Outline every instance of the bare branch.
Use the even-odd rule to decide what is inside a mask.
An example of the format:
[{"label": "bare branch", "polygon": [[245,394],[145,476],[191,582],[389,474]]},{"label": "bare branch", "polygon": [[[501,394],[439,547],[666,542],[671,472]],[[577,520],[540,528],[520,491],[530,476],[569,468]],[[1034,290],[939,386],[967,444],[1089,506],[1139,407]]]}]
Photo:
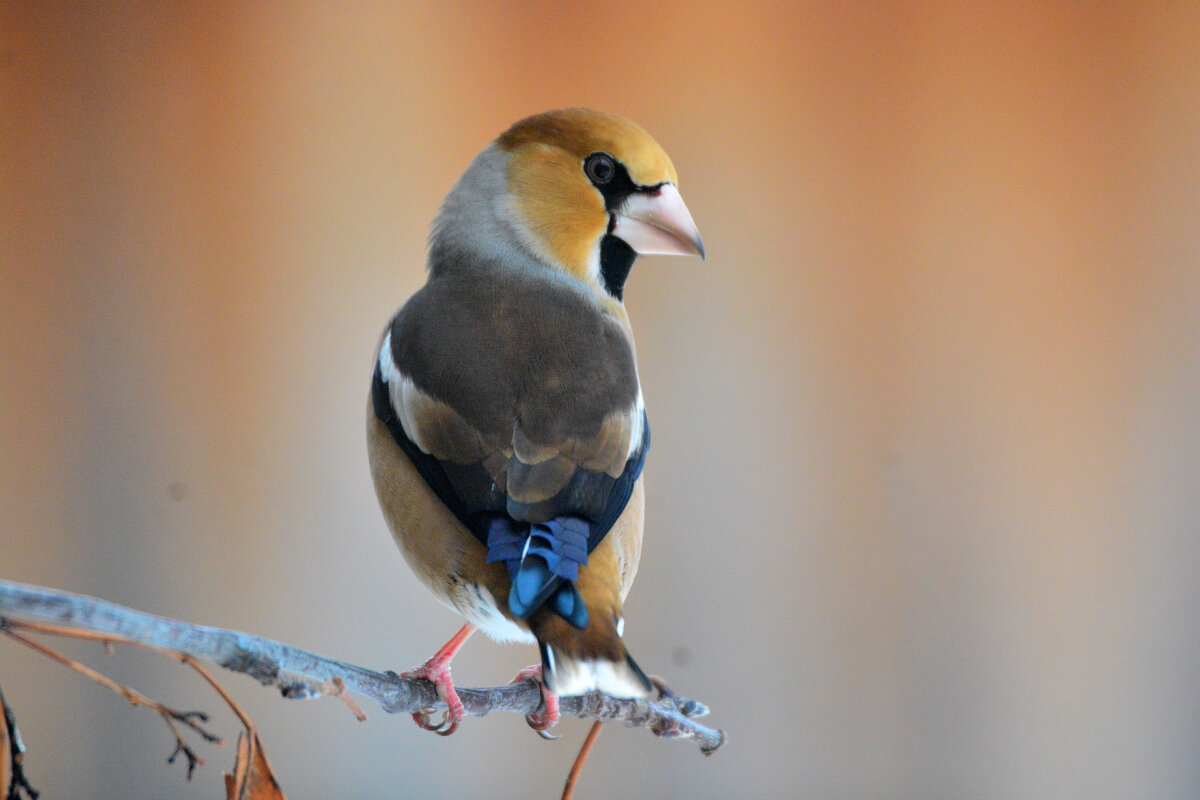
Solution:
[{"label": "bare branch", "polygon": [[163,718],[170,729],[176,741],[175,748],[167,759],[167,764],[173,764],[179,755],[183,755],[187,762],[187,773],[186,778],[190,783],[197,767],[205,765],[203,759],[199,757],[183,737],[172,718],[164,715]]},{"label": "bare branch", "polygon": [[6,800],[21,800],[22,796],[33,800],[37,800],[40,794],[29,782],[24,772],[23,765],[25,750],[16,724],[15,715],[0,690],[0,790]]},{"label": "bare branch", "polygon": [[73,635],[66,629],[57,629],[37,623],[27,623],[0,617],[0,632],[123,696],[133,705],[148,708],[158,713],[168,726],[175,740],[175,747],[166,762],[171,765],[181,753],[187,761],[187,781],[191,780],[197,766],[202,766],[204,762],[185,740],[179,728],[180,724],[187,727],[208,743],[221,746],[226,743],[218,736],[210,732],[203,726],[209,722],[209,716],[201,711],[179,711],[149,698],[132,688],[116,682],[104,675],[22,634],[17,630],[26,630],[64,635]]},{"label": "bare branch", "polygon": [[[0,631],[9,637],[60,663],[121,695],[133,705],[151,709],[164,718],[179,741],[183,741],[178,731],[177,723],[188,727],[209,743],[223,746],[224,740],[202,727],[209,721],[208,715],[200,711],[182,711],[171,708],[140,693],[132,688],[116,682],[104,675],[18,632],[17,628],[24,627],[24,623],[0,619]],[[189,761],[193,760],[189,754]]]},{"label": "bare branch", "polygon": [[[400,678],[395,672],[377,672],[246,633],[192,624],[153,615],[94,598],[8,581],[0,581],[0,613],[31,617],[121,639],[215,663],[223,668],[252,676],[262,684],[277,687],[286,698],[307,698],[350,691],[374,700],[389,714],[445,707],[429,681]],[[653,701],[614,698],[597,692],[561,699],[560,713],[610,722],[619,720],[632,727],[649,727],[658,737],[695,739],[704,754],[711,754],[725,742],[726,733],[699,725],[694,719],[708,713],[705,705],[674,695],[659,682],[661,697]],[[543,699],[536,683],[529,680],[506,686],[457,690],[467,713],[480,717],[494,711],[510,711],[526,715],[538,711]]]}]

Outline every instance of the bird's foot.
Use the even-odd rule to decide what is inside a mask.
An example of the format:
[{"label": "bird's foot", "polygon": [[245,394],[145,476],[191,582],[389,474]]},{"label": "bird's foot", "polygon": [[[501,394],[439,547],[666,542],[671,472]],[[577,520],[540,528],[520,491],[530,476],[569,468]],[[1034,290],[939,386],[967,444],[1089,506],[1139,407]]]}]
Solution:
[{"label": "bird's foot", "polygon": [[453,685],[448,663],[438,664],[436,658],[401,674],[402,678],[417,680],[427,680],[435,686],[439,697],[445,702],[447,707],[442,719],[436,723],[429,721],[433,709],[423,709],[412,714],[413,719],[420,728],[445,736],[452,734],[457,728],[465,715],[465,709]]},{"label": "bird's foot", "polygon": [[558,695],[548,690],[542,678],[542,668],[540,664],[522,669],[510,683],[514,684],[524,680],[533,680],[538,684],[543,700],[543,707],[541,711],[526,715],[527,724],[539,734],[543,739],[554,739],[559,738],[548,733],[549,729],[558,723],[560,716],[559,700]]},{"label": "bird's foot", "polygon": [[417,680],[427,680],[434,685],[438,695],[445,703],[447,708],[441,721],[435,724],[429,721],[433,709],[423,709],[412,714],[413,719],[420,728],[445,736],[454,733],[465,715],[465,709],[453,685],[450,672],[450,663],[453,657],[474,631],[476,627],[468,622],[437,653],[423,664],[401,674],[403,678]]}]

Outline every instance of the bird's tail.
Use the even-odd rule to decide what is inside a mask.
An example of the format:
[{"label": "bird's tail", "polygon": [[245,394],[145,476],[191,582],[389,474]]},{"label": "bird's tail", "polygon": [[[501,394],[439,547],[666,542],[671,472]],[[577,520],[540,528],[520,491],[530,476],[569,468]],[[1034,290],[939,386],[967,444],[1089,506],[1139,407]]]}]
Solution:
[{"label": "bird's tail", "polygon": [[619,616],[594,614],[584,630],[578,630],[561,617],[546,610],[538,614],[533,626],[541,654],[543,682],[550,691],[563,696],[578,695],[595,689],[615,697],[637,698],[650,696],[654,690],[650,681],[628,652],[620,635],[622,626]]}]

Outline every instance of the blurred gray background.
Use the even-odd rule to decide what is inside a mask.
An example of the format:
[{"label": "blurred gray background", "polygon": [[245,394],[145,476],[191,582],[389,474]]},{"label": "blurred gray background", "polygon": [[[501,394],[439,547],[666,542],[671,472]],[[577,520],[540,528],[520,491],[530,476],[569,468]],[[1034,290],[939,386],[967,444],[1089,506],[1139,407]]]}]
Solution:
[{"label": "blurred gray background", "polygon": [[[642,665],[709,705],[731,742],[714,757],[616,725],[604,731],[577,797],[1030,798],[1196,798],[1200,793],[1200,12],[1195,3],[542,4],[4,4],[0,9],[0,577],[87,593],[160,614],[256,633],[376,668],[406,668],[428,657],[459,625],[411,576],[385,530],[366,469],[363,417],[376,334],[423,278],[424,238],[440,200],[471,157],[516,118],[574,103],[621,113],[647,127],[672,155],[710,259],[642,259],[627,290],[653,429],[644,562],[627,607],[627,640]],[[541,742],[515,714],[468,721],[446,740],[363,703],[371,719],[359,725],[337,701],[287,703],[238,675],[226,681],[256,721],[289,797],[555,797],[588,724],[566,719],[559,743]],[[0,641],[0,678],[26,734],[29,773],[48,798],[218,798],[231,750],[202,750],[209,763],[187,787],[162,722],[9,642]],[[187,671],[149,655],[66,648],[173,705],[220,709]],[[505,683],[536,651],[473,639],[454,664],[461,685]]]}]

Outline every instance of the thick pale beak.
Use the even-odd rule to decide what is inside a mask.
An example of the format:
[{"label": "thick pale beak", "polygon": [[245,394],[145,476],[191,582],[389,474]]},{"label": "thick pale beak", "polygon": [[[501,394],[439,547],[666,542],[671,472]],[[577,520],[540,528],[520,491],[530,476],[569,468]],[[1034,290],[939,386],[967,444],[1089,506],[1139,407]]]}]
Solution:
[{"label": "thick pale beak", "polygon": [[697,228],[676,187],[669,183],[661,186],[654,193],[638,192],[631,194],[616,214],[616,223],[612,233],[640,254],[697,255],[704,259],[704,246]]}]

